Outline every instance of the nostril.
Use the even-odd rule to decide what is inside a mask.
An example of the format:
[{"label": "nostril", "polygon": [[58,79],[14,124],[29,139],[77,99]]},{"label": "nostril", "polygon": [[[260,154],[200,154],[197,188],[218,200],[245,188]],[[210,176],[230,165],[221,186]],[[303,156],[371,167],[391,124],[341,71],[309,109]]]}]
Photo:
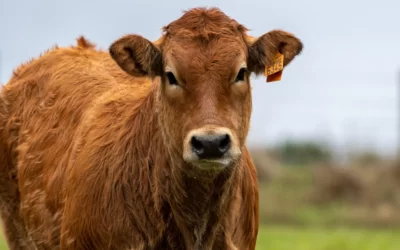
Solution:
[{"label": "nostril", "polygon": [[204,152],[204,147],[203,143],[194,136],[191,139],[191,143],[192,147],[196,152],[196,153],[200,154]]},{"label": "nostril", "polygon": [[231,143],[231,142],[230,138],[228,134],[227,134],[223,136],[221,141],[220,142],[219,146],[219,150],[223,153],[227,152],[229,150]]},{"label": "nostril", "polygon": [[229,151],[231,147],[231,137],[227,134],[220,135],[198,135],[192,136],[190,143],[192,152],[196,155],[201,159],[213,159],[223,157],[225,153]]}]

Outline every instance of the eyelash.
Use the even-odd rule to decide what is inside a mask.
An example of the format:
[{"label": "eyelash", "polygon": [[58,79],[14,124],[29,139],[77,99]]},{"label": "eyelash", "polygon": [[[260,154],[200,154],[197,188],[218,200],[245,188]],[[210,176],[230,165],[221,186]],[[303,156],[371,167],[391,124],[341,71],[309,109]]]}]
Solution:
[{"label": "eyelash", "polygon": [[241,68],[236,77],[235,82],[244,81],[245,79],[245,73],[248,72],[246,68]]}]

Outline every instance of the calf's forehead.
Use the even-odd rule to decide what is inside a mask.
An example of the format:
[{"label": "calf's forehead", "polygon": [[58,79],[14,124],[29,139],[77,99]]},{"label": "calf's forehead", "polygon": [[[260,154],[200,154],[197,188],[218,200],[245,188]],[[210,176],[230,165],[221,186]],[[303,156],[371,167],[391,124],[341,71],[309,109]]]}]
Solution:
[{"label": "calf's forehead", "polygon": [[218,72],[226,74],[236,71],[240,67],[245,66],[248,53],[246,44],[240,37],[216,37],[207,41],[200,39],[170,39],[167,46],[164,47],[164,58],[166,67],[185,75],[196,76],[203,75],[208,72]]}]

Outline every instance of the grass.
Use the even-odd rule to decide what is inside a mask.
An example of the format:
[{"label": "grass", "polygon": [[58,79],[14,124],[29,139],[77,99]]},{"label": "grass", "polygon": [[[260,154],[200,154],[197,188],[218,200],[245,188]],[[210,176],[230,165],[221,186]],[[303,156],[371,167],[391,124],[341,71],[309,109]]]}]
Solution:
[{"label": "grass", "polygon": [[0,233],[1,238],[0,236],[0,250],[8,250],[8,248],[5,240],[2,233],[1,235]]},{"label": "grass", "polygon": [[304,227],[272,226],[268,227],[263,225],[260,229],[256,250],[395,250],[399,249],[400,241],[400,230],[377,230],[337,228],[333,229],[313,227]]},{"label": "grass", "polygon": [[[333,229],[313,227],[295,227],[272,225],[274,226],[262,226],[260,229],[257,246],[256,250],[398,250],[400,243],[400,229],[396,230],[382,230],[353,229],[339,228]],[[8,250],[4,238],[0,238],[0,250]]]}]

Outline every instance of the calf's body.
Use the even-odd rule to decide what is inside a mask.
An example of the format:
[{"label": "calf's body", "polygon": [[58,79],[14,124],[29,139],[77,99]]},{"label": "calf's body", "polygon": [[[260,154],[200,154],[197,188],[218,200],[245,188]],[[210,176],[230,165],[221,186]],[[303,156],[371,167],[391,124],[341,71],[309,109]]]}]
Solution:
[{"label": "calf's body", "polygon": [[[216,9],[193,9],[165,28],[166,34],[159,40],[153,43],[136,35],[126,36],[113,43],[108,52],[98,50],[84,38],[78,39],[78,45],[68,48],[55,48],[16,69],[11,79],[2,89],[0,99],[0,195],[2,223],[10,249],[255,249],[258,227],[258,195],[256,171],[245,145],[251,110],[251,97],[247,72],[260,73],[262,63],[268,63],[270,51],[264,51],[260,48],[272,49],[261,38],[255,41],[244,35],[245,29]],[[301,49],[301,44],[293,36],[283,33],[267,33],[268,40],[276,43],[276,49],[287,56],[285,66]],[[225,30],[227,23],[232,26],[229,32]],[[224,44],[232,47],[217,49]],[[187,40],[178,39],[183,33]],[[238,63],[232,63],[238,57]]]}]

